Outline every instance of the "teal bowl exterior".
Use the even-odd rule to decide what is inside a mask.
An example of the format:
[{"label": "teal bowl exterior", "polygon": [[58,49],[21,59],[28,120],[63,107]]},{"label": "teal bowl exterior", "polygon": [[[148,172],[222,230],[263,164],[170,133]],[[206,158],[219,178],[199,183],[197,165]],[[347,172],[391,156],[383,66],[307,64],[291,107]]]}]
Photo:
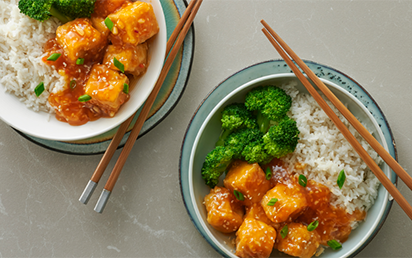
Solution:
[{"label": "teal bowl exterior", "polygon": [[[174,62],[167,76],[144,124],[139,135],[139,139],[163,121],[174,108],[180,99],[185,89],[190,74],[194,52],[194,25],[192,25]],[[81,155],[91,155],[104,153],[111,141],[118,128],[117,127],[105,133],[91,138],[71,142],[46,140],[32,136],[16,130],[22,136],[36,144],[51,150],[68,154]],[[164,12],[167,30],[167,38],[169,38],[186,8],[187,4],[186,0],[160,0]],[[142,108],[140,108],[137,115],[134,118],[119,146],[119,148],[123,147],[133,127]]]},{"label": "teal bowl exterior", "polygon": [[[239,71],[218,85],[203,101],[195,113],[188,127],[182,144],[180,160],[180,183],[183,199],[188,213],[192,221],[200,233],[215,250],[221,255],[228,257],[234,256],[234,248],[228,247],[226,236],[216,233],[206,222],[205,212],[200,211],[199,204],[203,201],[204,191],[196,190],[192,180],[196,175],[191,175],[191,162],[191,155],[196,155],[197,148],[193,146],[198,143],[203,146],[200,139],[197,143],[198,132],[205,134],[202,126],[216,106],[232,92],[237,90],[242,85],[256,79],[270,75],[283,74],[290,77],[291,71],[283,60],[274,60],[256,64]],[[382,139],[387,147],[390,154],[397,160],[395,144],[389,125],[384,115],[377,104],[362,86],[346,75],[332,68],[309,61],[304,62],[322,79],[340,87],[358,100],[372,115],[381,131]],[[321,256],[327,258],[352,257],[359,253],[373,238],[377,234],[387,217],[393,201],[388,199],[388,192],[380,185],[379,194],[375,203],[369,211],[367,220],[354,230],[348,240],[344,243],[343,248],[337,251],[327,250]],[[396,174],[388,168],[387,172],[392,182],[396,185],[397,179]],[[207,123],[216,123],[216,119],[211,118]],[[208,136],[212,137],[217,132],[210,132]],[[200,157],[208,150],[203,150]],[[210,128],[216,127],[211,124]]]}]

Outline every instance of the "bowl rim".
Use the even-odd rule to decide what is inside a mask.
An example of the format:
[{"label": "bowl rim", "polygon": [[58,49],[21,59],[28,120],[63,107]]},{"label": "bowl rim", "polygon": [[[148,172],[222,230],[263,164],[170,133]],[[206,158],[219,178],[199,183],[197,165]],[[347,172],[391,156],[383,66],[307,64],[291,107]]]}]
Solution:
[{"label": "bowl rim", "polygon": [[[222,99],[215,106],[206,117],[197,133],[192,147],[190,152],[188,177],[190,198],[195,213],[197,218],[201,218],[200,212],[197,205],[194,205],[197,203],[194,195],[193,182],[193,165],[196,147],[205,128],[218,109],[225,105],[226,101],[241,91],[258,83],[272,79],[283,78],[293,78],[297,80],[297,77],[292,73],[277,73],[279,74],[266,75],[249,81],[245,83],[233,90]],[[370,238],[380,223],[385,213],[389,200],[389,193],[385,189],[384,193],[383,202],[376,218],[371,227],[367,229],[367,233],[362,236],[362,240],[344,253],[343,256],[350,256],[356,253]],[[346,90],[333,82],[320,78],[328,87],[331,87],[347,96],[359,106],[372,122],[377,131],[382,142],[383,147],[388,151],[388,145],[382,131],[375,118],[371,114],[364,104]],[[208,227],[203,219],[199,219],[199,222],[210,240],[225,254],[231,257],[237,257],[220,243],[211,233]],[[389,167],[385,164],[384,173],[392,180]]]},{"label": "bowl rim", "polygon": [[[166,52],[167,36],[167,29],[164,11],[160,0],[139,0],[151,4],[154,8],[154,10],[160,30],[155,36],[158,47],[156,50],[156,55],[150,57],[151,61],[149,68],[152,74],[149,79],[145,79],[144,85],[139,85],[139,87],[144,87],[145,91],[133,94],[140,100],[138,104],[134,104],[129,101],[125,103],[126,106],[119,110],[118,114],[110,118],[103,117],[95,121],[90,121],[82,126],[72,126],[67,123],[58,121],[54,116],[54,113],[49,113],[42,111],[37,112],[29,108],[13,94],[4,90],[0,95],[0,101],[4,99],[8,103],[16,103],[14,105],[18,107],[20,111],[12,112],[6,111],[0,112],[0,119],[5,123],[14,129],[25,134],[41,139],[55,141],[76,141],[91,138],[102,134],[120,125],[139,110],[144,104],[154,87],[160,75],[164,62],[164,57]],[[26,121],[29,117],[35,117],[35,126],[31,123]],[[144,74],[143,77],[136,80],[132,79],[131,83],[136,84],[134,87],[144,78]],[[54,123],[53,130],[44,130],[44,128],[50,126],[50,122]],[[71,133],[67,134],[55,132],[61,129],[65,132],[70,131]],[[23,114],[24,118],[18,118],[19,114]]]}]

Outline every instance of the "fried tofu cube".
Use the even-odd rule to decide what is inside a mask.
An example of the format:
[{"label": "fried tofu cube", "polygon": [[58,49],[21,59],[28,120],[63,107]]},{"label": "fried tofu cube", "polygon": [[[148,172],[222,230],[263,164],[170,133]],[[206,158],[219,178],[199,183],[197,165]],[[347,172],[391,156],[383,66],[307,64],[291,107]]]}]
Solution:
[{"label": "fried tofu cube", "polygon": [[216,186],[215,188],[211,189],[210,193],[204,197],[204,202],[207,212],[207,220],[210,225],[217,230],[224,233],[229,233],[234,232],[238,230],[243,221],[243,210],[241,205],[237,204],[234,195],[227,189],[223,187]]},{"label": "fried tofu cube", "polygon": [[122,104],[128,100],[129,94],[124,93],[124,84],[128,84],[129,80],[127,76],[123,74],[116,71],[109,69],[106,65],[101,65],[96,64],[92,68],[89,79],[87,80],[85,88],[85,93],[92,97],[86,104],[94,106],[91,108],[96,112],[100,112],[102,115],[112,117],[116,114]]},{"label": "fried tofu cube", "polygon": [[107,49],[104,57],[103,64],[107,65],[111,69],[119,71],[119,70],[114,64],[114,58],[121,62],[124,66],[125,73],[131,74],[136,77],[142,74],[146,71],[147,65],[147,59],[148,47],[147,43],[143,43],[136,46],[127,45],[127,46],[114,45],[110,45]]},{"label": "fried tofu cube", "polygon": [[131,44],[135,46],[144,42],[159,32],[159,28],[155,14],[152,5],[144,2],[137,1],[124,4],[119,10],[114,13],[109,15],[108,18],[112,21],[114,25],[111,36],[110,38],[114,45],[122,44]]},{"label": "fried tofu cube", "polygon": [[[263,197],[260,203],[265,212],[267,216],[272,222],[277,223],[285,222],[294,218],[300,214],[307,206],[307,202],[304,191],[303,187],[296,183],[292,184],[292,183],[287,185],[283,184],[278,184],[266,193]],[[274,205],[267,205],[272,199],[277,200]]]},{"label": "fried tofu cube", "polygon": [[244,219],[248,218],[252,218],[265,223],[272,226],[273,222],[267,217],[265,212],[260,204],[261,203],[254,203],[250,206],[246,206],[245,208],[245,212],[246,211]]},{"label": "fried tofu cube", "polygon": [[284,239],[280,234],[280,230],[276,242],[276,248],[280,251],[292,256],[307,258],[312,257],[316,252],[320,244],[319,241],[319,234],[315,231],[308,231],[306,226],[300,223],[291,223],[286,226],[288,226],[288,230],[287,234]]},{"label": "fried tofu cube", "polygon": [[252,218],[246,218],[239,229],[236,233],[236,255],[243,258],[250,257],[254,257],[265,258],[269,257],[273,249],[274,244],[276,239],[276,230],[272,227],[263,222],[256,220]]},{"label": "fried tofu cube", "polygon": [[108,36],[109,38],[110,31],[106,25],[104,21],[104,18],[99,17],[95,16],[92,16],[91,19],[90,19],[93,26],[97,31],[99,31],[106,41],[108,41]]},{"label": "fried tofu cube", "polygon": [[126,1],[127,0],[96,0],[95,5],[94,12],[94,16],[96,16],[106,18],[109,14],[113,13],[121,7]]},{"label": "fried tofu cube", "polygon": [[75,20],[67,23],[58,27],[56,31],[56,36],[57,42],[64,51],[64,53],[72,62],[76,62],[77,58],[83,58],[87,60],[92,60],[101,53],[106,46],[107,46],[108,42],[101,34],[98,30],[93,27],[90,19],[84,18],[79,18]]},{"label": "fried tofu cube", "polygon": [[260,201],[264,195],[270,188],[270,184],[268,180],[266,180],[265,174],[257,163],[251,164],[244,161],[237,160],[233,163],[228,172],[224,180],[224,186],[232,192],[236,190],[244,195],[244,205],[249,206]]}]

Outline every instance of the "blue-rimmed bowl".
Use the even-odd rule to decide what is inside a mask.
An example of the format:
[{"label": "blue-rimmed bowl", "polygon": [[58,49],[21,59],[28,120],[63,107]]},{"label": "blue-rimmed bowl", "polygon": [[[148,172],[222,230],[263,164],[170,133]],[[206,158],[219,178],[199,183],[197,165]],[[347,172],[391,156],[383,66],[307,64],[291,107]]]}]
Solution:
[{"label": "blue-rimmed bowl", "polygon": [[[220,115],[222,108],[228,104],[244,100],[245,94],[253,88],[260,85],[277,84],[293,80],[298,82],[298,90],[302,92],[308,92],[294,75],[288,72],[259,76],[253,79],[248,79],[248,71],[244,70],[232,76],[238,79],[230,78],[217,87],[204,101],[194,116],[188,128],[182,147],[180,170],[181,176],[181,186],[184,201],[189,214],[193,222],[199,231],[211,246],[217,250],[221,255],[228,257],[234,257],[235,247],[232,240],[235,236],[221,233],[212,228],[206,221],[207,216],[203,201],[204,196],[209,193],[210,189],[201,178],[201,168],[206,154],[213,149],[214,145],[220,134]],[[364,89],[357,84],[350,86],[352,92],[341,85],[346,85],[345,79],[352,80],[347,77],[340,76],[340,84],[321,78],[324,82],[343,103],[347,104],[350,111],[371,130],[376,138],[389,152],[395,156],[393,140],[387,123],[382,124],[383,115],[380,110]],[[368,244],[377,232],[383,223],[391,206],[388,193],[381,185],[378,190],[379,194],[374,204],[368,212],[367,219],[358,226],[351,234],[348,240],[343,244],[343,248],[338,251],[333,251],[329,248],[323,253],[321,257],[345,257],[354,256]],[[396,178],[387,165],[382,163],[381,168],[388,177],[395,183]],[[226,92],[222,89],[228,85],[232,85],[232,89]],[[365,98],[369,99],[365,105]],[[336,76],[330,74],[332,78]],[[234,84],[238,80],[238,85]],[[381,114],[376,114],[377,110]]]}]

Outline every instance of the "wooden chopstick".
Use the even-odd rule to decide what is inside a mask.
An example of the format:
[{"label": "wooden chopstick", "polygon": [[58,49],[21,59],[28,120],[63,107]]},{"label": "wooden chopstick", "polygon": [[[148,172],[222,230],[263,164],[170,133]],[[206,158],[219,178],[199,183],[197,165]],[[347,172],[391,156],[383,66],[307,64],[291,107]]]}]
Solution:
[{"label": "wooden chopstick", "polygon": [[360,156],[387,190],[398,203],[408,216],[412,220],[412,207],[382,171],[338,117],[308,80],[293,62],[294,61],[307,75],[312,81],[338,109],[344,116],[375,150],[382,158],[400,177],[412,190],[412,179],[380,144],[376,140],[338,99],[294,52],[266,22],[263,20],[260,22],[264,25],[263,32],[285,61],[305,87],[329,117]]},{"label": "wooden chopstick", "polygon": [[307,75],[319,88],[322,92],[342,114],[361,135],[381,157],[394,171],[412,191],[412,178],[396,161],[383,147],[355,117],[339,100],[322,82],[304,63],[293,51],[279,36],[276,32],[271,29],[265,21],[261,21],[265,27],[273,36],[285,50],[292,58],[302,69]]},{"label": "wooden chopstick", "polygon": [[[118,129],[100,161],[79,200],[85,204],[88,202],[97,184],[100,180],[103,174],[119,145],[131,123],[138,111],[136,111],[133,115],[121,124]],[[166,48],[166,52],[165,59],[166,59],[171,50],[172,47],[175,42],[177,37],[182,29],[183,26],[186,22],[196,2],[197,1],[191,1],[186,9],[168,40]]]},{"label": "wooden chopstick", "polygon": [[[188,6],[188,7],[171,36],[166,48],[171,51],[167,51],[166,60],[159,77],[151,93],[145,103],[134,126],[118,159],[108,179],[101,195],[94,209],[96,211],[101,213],[104,208],[123,167],[144,123],[150,110],[163,83],[184,40],[198,11],[203,0],[192,0]],[[184,18],[188,18],[185,22]],[[176,42],[173,40],[177,38]]]},{"label": "wooden chopstick", "polygon": [[[101,178],[110,161],[118,147],[125,134],[131,123],[138,111],[135,113],[120,125],[108,147],[105,152],[97,167],[83,192],[79,200],[86,205],[91,196],[94,190]],[[171,50],[172,47],[175,42],[177,37],[182,29],[183,26],[186,22],[196,2],[197,1],[191,1],[186,9],[168,40],[166,48],[166,52],[165,59],[166,59]]]}]

